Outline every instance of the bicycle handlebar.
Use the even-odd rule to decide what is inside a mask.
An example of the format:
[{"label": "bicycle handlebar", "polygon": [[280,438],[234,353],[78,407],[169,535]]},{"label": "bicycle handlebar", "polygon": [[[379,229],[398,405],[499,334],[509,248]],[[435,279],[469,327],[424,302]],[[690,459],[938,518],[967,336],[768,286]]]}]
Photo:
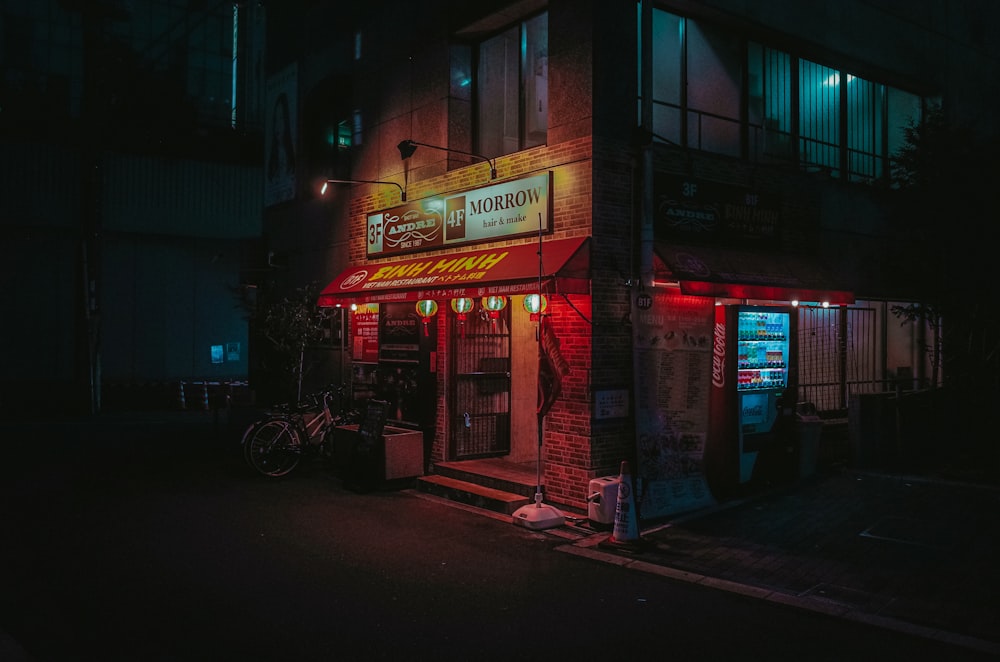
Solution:
[{"label": "bicycle handlebar", "polygon": [[343,397],[347,389],[346,383],[337,385],[332,384],[320,390],[306,395],[293,406],[291,403],[281,403],[273,406],[272,409],[285,412],[292,411],[300,413],[312,411],[316,411],[323,408],[335,396]]}]

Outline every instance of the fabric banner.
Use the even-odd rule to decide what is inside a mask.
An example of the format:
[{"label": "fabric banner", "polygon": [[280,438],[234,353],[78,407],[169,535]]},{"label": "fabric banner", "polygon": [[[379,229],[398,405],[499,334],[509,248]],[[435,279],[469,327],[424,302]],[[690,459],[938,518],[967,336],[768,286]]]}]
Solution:
[{"label": "fabric banner", "polygon": [[[635,403],[638,465],[635,472],[642,485],[637,485],[637,506],[642,519],[651,519],[698,509],[715,503],[704,476],[704,453],[708,427],[713,352],[714,299],[656,291],[651,296],[640,292],[633,300],[633,320],[635,369]],[[644,302],[641,309],[636,300]]]},{"label": "fabric banner", "polygon": [[551,328],[551,323],[547,321],[546,315],[542,315],[539,319],[540,326],[538,388],[537,413],[539,417],[544,417],[558,398],[561,392],[562,380],[570,371],[568,363],[562,355],[559,346],[559,342]]}]

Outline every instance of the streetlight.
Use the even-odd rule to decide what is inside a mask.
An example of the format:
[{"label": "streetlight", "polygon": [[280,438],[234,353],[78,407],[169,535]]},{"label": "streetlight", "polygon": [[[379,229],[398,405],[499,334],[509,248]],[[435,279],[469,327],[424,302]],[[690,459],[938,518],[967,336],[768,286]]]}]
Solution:
[{"label": "streetlight", "polygon": [[401,185],[396,182],[389,181],[367,180],[343,179],[326,179],[322,185],[320,191],[321,196],[325,195],[329,184],[333,183],[348,184],[370,184],[393,185],[397,187],[400,191],[401,197],[401,201],[405,202],[407,199],[406,192]]}]

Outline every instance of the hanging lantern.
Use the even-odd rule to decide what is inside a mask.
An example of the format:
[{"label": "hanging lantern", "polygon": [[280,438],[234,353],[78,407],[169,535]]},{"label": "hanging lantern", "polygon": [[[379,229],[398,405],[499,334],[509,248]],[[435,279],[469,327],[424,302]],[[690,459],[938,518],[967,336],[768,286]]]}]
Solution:
[{"label": "hanging lantern", "polygon": [[464,324],[468,313],[472,311],[474,304],[472,298],[455,298],[451,300],[450,306],[455,315],[460,328],[460,334],[464,339]]},{"label": "hanging lantern", "polygon": [[482,298],[482,306],[488,313],[489,318],[493,321],[494,325],[499,317],[499,313],[506,307],[508,301],[506,296],[488,296]]},{"label": "hanging lantern", "polygon": [[438,305],[436,301],[424,299],[417,302],[416,307],[417,313],[421,316],[426,337],[430,334],[428,328],[431,318],[438,312]]},{"label": "hanging lantern", "polygon": [[523,304],[524,308],[530,315],[530,321],[538,321],[540,315],[544,313],[547,308],[547,298],[541,294],[529,294],[524,297]]},{"label": "hanging lantern", "polygon": [[456,314],[458,321],[465,321],[467,313],[471,312],[474,306],[474,301],[470,298],[456,298],[451,300],[451,309]]}]

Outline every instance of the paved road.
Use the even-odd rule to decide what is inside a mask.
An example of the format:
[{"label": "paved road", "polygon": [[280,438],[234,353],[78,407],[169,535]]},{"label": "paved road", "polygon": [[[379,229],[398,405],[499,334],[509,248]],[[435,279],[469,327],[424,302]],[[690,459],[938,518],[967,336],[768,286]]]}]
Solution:
[{"label": "paved road", "polygon": [[[56,453],[27,461],[3,482],[5,543],[0,554],[0,623],[30,660],[311,660],[343,657],[373,659],[451,660],[552,659],[553,655],[581,660],[604,660],[658,650],[672,659],[772,659],[856,660],[894,658],[984,659],[967,650],[736,595],[722,593],[558,551],[573,543],[556,532],[534,532],[409,491],[354,494],[321,468],[309,466],[289,480],[267,483],[250,474],[225,444],[194,429],[181,429],[153,421],[129,421],[105,430],[28,431],[33,435],[54,434]],[[5,440],[25,430],[1,429]]]}]

